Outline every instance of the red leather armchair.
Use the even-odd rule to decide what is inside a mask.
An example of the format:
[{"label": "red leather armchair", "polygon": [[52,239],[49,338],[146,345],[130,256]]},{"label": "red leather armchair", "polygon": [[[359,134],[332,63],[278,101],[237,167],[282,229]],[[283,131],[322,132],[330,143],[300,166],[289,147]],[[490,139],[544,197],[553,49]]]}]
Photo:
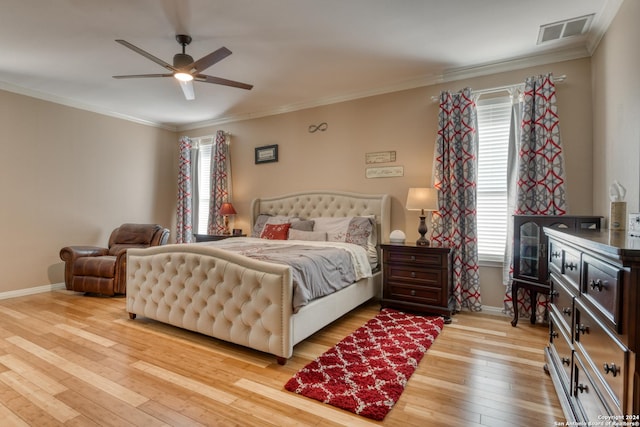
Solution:
[{"label": "red leather armchair", "polygon": [[68,246],[61,249],[60,257],[65,263],[65,281],[66,289],[86,293],[112,296],[116,294],[124,294],[126,290],[126,249],[131,248],[142,248],[167,244],[169,236],[169,230],[157,224],[124,224],[112,231],[107,248],[92,246]]}]

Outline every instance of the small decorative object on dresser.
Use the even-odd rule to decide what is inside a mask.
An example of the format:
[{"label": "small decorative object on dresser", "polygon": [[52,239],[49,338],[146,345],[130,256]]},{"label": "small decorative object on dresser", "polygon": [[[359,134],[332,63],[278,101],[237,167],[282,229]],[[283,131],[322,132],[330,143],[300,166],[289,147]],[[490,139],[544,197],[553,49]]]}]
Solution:
[{"label": "small decorative object on dresser", "polygon": [[451,264],[452,248],[423,246],[415,244],[381,244],[383,255],[383,290],[382,307],[387,307],[416,312],[440,314],[444,316],[446,324],[450,322],[450,317],[453,313],[453,307],[450,303],[450,297],[452,293],[452,271]]},{"label": "small decorative object on dresser", "polygon": [[410,188],[408,192],[406,206],[406,210],[414,210],[421,211],[418,231],[421,237],[416,241],[416,245],[421,246],[429,246],[431,242],[424,237],[428,230],[425,220],[425,211],[438,211],[438,196],[436,188]]},{"label": "small decorative object on dresser", "polygon": [[405,243],[406,236],[404,232],[400,230],[393,230],[390,234],[389,239],[391,244],[401,244]]},{"label": "small decorative object on dresser", "polygon": [[551,255],[549,261],[551,296],[549,307],[550,328],[549,343],[545,349],[546,371],[550,374],[566,418],[570,425],[597,425],[605,420],[615,420],[611,425],[637,425],[640,408],[640,359],[637,354],[640,347],[640,291],[640,254],[635,237],[620,235],[615,245],[610,244],[612,231],[563,231],[545,228]]}]

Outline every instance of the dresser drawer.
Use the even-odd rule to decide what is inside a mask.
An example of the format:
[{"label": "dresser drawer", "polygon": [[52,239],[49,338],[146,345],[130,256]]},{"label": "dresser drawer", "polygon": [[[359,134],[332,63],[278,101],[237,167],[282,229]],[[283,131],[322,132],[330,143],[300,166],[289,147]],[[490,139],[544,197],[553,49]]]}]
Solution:
[{"label": "dresser drawer", "polygon": [[417,285],[430,286],[436,286],[441,287],[443,282],[443,271],[436,269],[427,269],[416,266],[415,268],[403,265],[388,265],[386,271],[388,275],[386,278],[389,282],[404,281],[409,281]]},{"label": "dresser drawer", "polygon": [[386,264],[404,264],[446,268],[448,264],[448,253],[437,252],[417,251],[411,248],[397,247],[392,247],[392,249],[386,249],[384,257]]},{"label": "dresser drawer", "polygon": [[407,283],[408,284],[398,283],[389,283],[388,286],[389,298],[397,300],[419,304],[432,305],[439,305],[446,304],[445,294],[446,290],[441,287],[436,287],[418,286]]},{"label": "dresser drawer", "polygon": [[562,275],[568,283],[577,289],[579,289],[580,280],[581,274],[581,253],[571,248],[564,247],[563,250]]},{"label": "dresser drawer", "polygon": [[549,249],[548,254],[549,258],[548,261],[549,271],[554,272],[558,274],[562,274],[563,256],[563,245],[555,241],[551,240],[549,242]]},{"label": "dresser drawer", "polygon": [[[571,344],[571,338],[568,334],[568,330],[562,327],[557,317],[554,313],[551,313],[549,318],[550,338],[549,344],[552,361],[562,376],[561,381],[564,387],[568,387],[571,382],[571,368],[573,353],[573,347]],[[567,395],[569,394],[570,390],[566,390]]]},{"label": "dresser drawer", "polygon": [[616,336],[612,334],[608,328],[597,320],[591,311],[587,309],[581,301],[575,300],[575,319],[574,342],[575,350],[583,354],[583,360],[594,372],[596,377],[607,386],[602,388],[603,399],[609,400],[612,408],[617,407],[620,412],[622,407],[628,366],[628,351]]},{"label": "dresser drawer", "polygon": [[580,421],[594,421],[601,420],[603,416],[612,415],[621,415],[621,412],[612,408],[609,408],[599,393],[601,387],[600,383],[591,373],[579,354],[574,353],[573,375],[572,382],[572,395],[579,411],[579,415]]},{"label": "dresser drawer", "polygon": [[573,307],[574,291],[564,286],[562,282],[555,273],[551,273],[550,278],[551,289],[549,302],[551,311],[556,313],[563,327],[567,330],[571,330],[573,315]]},{"label": "dresser drawer", "polygon": [[616,267],[585,254],[583,260],[583,278],[581,291],[588,300],[611,322],[611,326],[618,332],[621,332],[621,326],[620,317],[621,313],[620,302],[622,279],[622,270]]}]

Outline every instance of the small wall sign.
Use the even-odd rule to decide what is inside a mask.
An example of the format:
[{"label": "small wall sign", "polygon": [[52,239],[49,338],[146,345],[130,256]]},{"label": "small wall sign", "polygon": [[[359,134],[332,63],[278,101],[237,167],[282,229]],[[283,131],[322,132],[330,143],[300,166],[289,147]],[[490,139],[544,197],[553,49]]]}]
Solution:
[{"label": "small wall sign", "polygon": [[278,162],[278,145],[276,144],[274,145],[264,146],[255,148],[255,164],[267,163],[272,162]]},{"label": "small wall sign", "polygon": [[383,151],[381,152],[373,152],[365,154],[365,164],[383,163],[392,162],[396,161],[396,151]]},{"label": "small wall sign", "polygon": [[404,175],[404,170],[403,166],[387,166],[385,167],[372,167],[366,168],[366,178],[379,178],[400,177]]}]

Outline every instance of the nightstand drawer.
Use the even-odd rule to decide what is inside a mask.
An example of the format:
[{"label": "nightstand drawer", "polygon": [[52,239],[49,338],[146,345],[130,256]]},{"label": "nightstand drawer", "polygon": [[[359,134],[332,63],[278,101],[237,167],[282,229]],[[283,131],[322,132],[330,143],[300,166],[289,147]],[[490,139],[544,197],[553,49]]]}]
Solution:
[{"label": "nightstand drawer", "polygon": [[442,283],[443,271],[441,270],[418,268],[412,268],[409,266],[389,265],[386,271],[388,275],[386,278],[389,282],[394,281],[409,281],[418,285],[424,285],[441,286]]},{"label": "nightstand drawer", "polygon": [[440,287],[436,287],[414,286],[410,284],[390,283],[388,285],[390,297],[399,300],[421,304],[434,305],[438,305],[442,304],[443,298],[443,289]]},{"label": "nightstand drawer", "polygon": [[446,267],[447,263],[447,254],[434,252],[417,251],[413,250],[407,250],[404,248],[399,247],[385,251],[386,255],[385,259],[388,263],[397,264],[426,265],[431,266]]}]

